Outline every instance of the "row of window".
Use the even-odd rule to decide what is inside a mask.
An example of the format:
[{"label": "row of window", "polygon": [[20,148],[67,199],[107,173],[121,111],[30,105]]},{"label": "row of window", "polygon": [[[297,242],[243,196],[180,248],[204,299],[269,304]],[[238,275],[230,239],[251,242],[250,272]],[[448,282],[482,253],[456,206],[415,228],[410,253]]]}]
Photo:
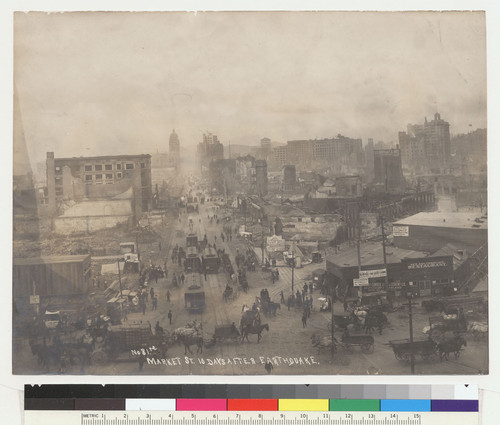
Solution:
[{"label": "row of window", "polygon": [[[87,172],[96,171],[109,171],[113,170],[113,165],[114,164],[96,164],[94,165],[88,164],[84,166],[84,170]],[[134,163],[126,163],[124,167],[124,169],[129,170],[136,168]],[[122,165],[121,163],[117,163],[115,164],[115,169],[118,170],[122,170]],[[146,168],[146,164],[144,163],[140,163],[140,167],[142,168]]]},{"label": "row of window", "polygon": [[[86,174],[85,177],[85,181],[88,182],[95,180],[96,181],[109,180],[113,180],[113,174],[94,174],[96,175],[90,174]],[[122,178],[122,174],[123,173],[120,172],[116,173],[116,179],[120,179]]]}]

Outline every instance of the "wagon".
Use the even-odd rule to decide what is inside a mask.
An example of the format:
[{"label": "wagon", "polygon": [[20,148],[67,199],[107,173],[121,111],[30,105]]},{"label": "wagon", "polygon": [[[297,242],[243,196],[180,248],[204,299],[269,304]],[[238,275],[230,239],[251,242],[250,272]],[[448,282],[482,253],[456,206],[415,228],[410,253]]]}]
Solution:
[{"label": "wagon", "polygon": [[427,340],[415,341],[414,340],[412,344],[408,339],[402,340],[395,340],[389,341],[389,345],[392,347],[395,357],[399,360],[410,361],[411,355],[416,356],[420,356],[423,360],[427,360],[436,354],[436,343],[429,339]]},{"label": "wagon", "polygon": [[215,327],[214,337],[213,337],[215,341],[220,341],[228,339],[235,341],[240,338],[240,333],[234,324],[226,324],[220,325]]},{"label": "wagon", "polygon": [[361,351],[366,354],[371,354],[374,350],[374,338],[370,335],[352,335],[342,337],[342,342],[347,351],[352,352],[354,346],[360,347]]},{"label": "wagon", "polygon": [[126,325],[110,326],[108,334],[104,341],[92,352],[91,357],[92,362],[100,364],[110,361],[117,362],[133,362],[138,361],[138,354],[142,348],[156,346],[159,350],[154,350],[149,354],[153,356],[160,353],[160,348],[166,351],[167,335],[162,336],[153,334],[149,324],[132,324]]}]

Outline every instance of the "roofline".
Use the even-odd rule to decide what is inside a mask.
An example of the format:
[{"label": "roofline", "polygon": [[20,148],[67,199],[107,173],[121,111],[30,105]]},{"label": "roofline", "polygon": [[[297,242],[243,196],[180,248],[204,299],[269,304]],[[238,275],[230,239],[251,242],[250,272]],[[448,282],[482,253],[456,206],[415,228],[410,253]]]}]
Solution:
[{"label": "roofline", "polygon": [[151,154],[140,154],[136,155],[116,155],[98,156],[86,157],[82,156],[78,157],[70,157],[56,158],[53,160],[58,161],[73,161],[90,160],[94,160],[117,159],[121,159],[144,158],[151,158]]}]

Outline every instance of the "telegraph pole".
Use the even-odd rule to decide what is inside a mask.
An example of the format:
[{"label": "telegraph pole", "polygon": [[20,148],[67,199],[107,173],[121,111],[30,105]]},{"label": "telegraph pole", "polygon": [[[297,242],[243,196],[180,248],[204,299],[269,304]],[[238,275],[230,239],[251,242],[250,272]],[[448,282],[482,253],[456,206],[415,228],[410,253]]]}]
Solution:
[{"label": "telegraph pole", "polygon": [[121,278],[120,265],[119,267],[120,261],[122,259],[118,258],[117,262],[118,268],[119,286],[120,294],[120,298],[122,298],[122,283]]},{"label": "telegraph pole", "polygon": [[418,305],[418,304],[413,302],[413,293],[409,291],[408,296],[408,303],[402,305],[408,305],[409,309],[409,322],[410,344],[410,357],[411,375],[415,374],[415,358],[413,350],[413,318],[412,307]]},{"label": "telegraph pole", "polygon": [[292,296],[294,293],[294,278],[295,260],[295,251],[293,245],[292,247],[292,282],[291,280],[292,286]]},{"label": "telegraph pole", "polygon": [[385,276],[385,285],[386,289],[388,288],[389,284],[388,280],[387,265],[386,249],[385,242],[385,238],[384,219],[381,213],[380,215],[381,226],[382,240],[383,254],[384,266],[386,271]]},{"label": "telegraph pole", "polygon": [[332,342],[331,351],[331,358],[333,361],[334,357],[334,348],[335,350],[334,341],[334,311],[333,292],[330,299],[331,311],[331,338]]}]

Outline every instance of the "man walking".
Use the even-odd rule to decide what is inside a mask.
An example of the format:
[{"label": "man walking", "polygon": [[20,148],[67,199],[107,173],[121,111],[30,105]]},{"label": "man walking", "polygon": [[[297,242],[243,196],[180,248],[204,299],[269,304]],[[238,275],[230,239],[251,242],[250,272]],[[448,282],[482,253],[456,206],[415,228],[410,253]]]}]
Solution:
[{"label": "man walking", "polygon": [[152,299],[152,308],[153,310],[157,310],[158,298],[157,294],[156,296],[155,294],[154,297]]},{"label": "man walking", "polygon": [[304,311],[302,317],[302,321],[303,327],[304,329],[307,325],[307,315],[306,311]]},{"label": "man walking", "polygon": [[185,276],[182,272],[181,277],[181,285],[184,285],[185,277]]},{"label": "man walking", "polygon": [[169,310],[168,315],[169,323],[171,326],[172,322],[172,315],[173,317],[171,310]]},{"label": "man walking", "polygon": [[170,291],[168,289],[166,294],[167,300],[167,302],[170,303],[171,295]]}]

